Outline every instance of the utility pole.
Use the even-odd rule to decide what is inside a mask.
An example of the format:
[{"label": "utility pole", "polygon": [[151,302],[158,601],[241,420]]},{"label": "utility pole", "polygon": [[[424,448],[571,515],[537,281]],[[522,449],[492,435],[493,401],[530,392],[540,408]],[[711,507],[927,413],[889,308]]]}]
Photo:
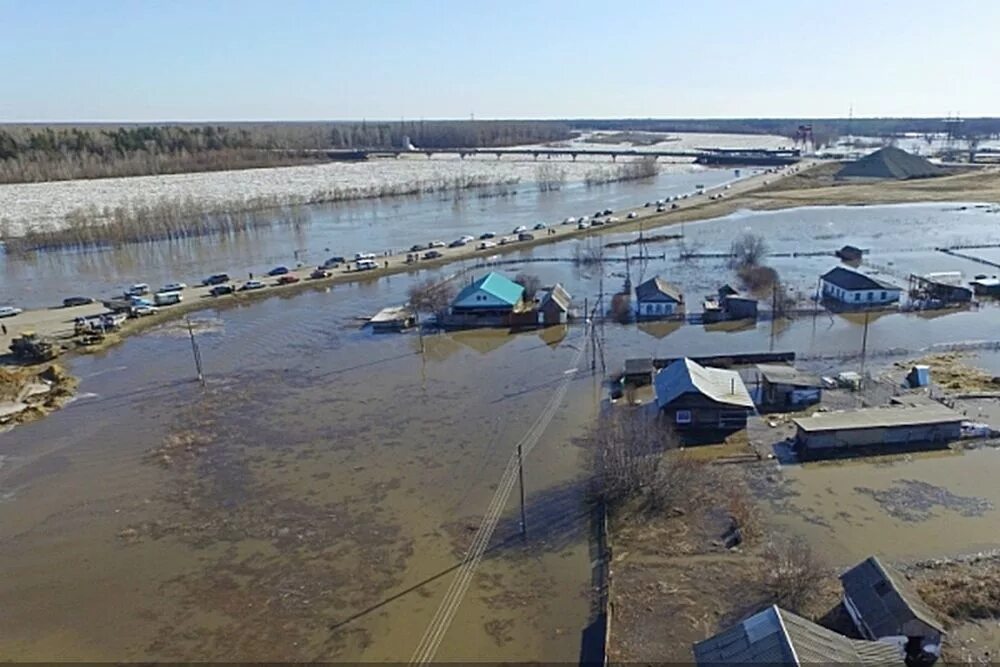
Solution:
[{"label": "utility pole", "polygon": [[192,322],[186,316],[185,320],[190,340],[197,373],[197,379],[204,388],[205,385],[205,380],[202,365],[202,361],[199,347],[195,338]]},{"label": "utility pole", "polygon": [[527,531],[525,504],[525,494],[524,481],[523,464],[522,445],[519,443],[517,447],[519,476],[520,498],[521,535],[523,539],[526,539]]},{"label": "utility pole", "polygon": [[869,319],[870,313],[866,311],[865,315],[861,356],[860,374],[862,386],[864,382],[864,379],[866,356],[867,343],[869,326]]}]

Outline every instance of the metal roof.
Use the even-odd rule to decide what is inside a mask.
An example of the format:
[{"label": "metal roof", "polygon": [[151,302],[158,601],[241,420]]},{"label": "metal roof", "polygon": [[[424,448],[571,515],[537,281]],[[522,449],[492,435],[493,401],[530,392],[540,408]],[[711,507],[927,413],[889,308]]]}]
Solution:
[{"label": "metal roof", "polygon": [[478,291],[482,291],[512,306],[520,302],[524,291],[524,287],[497,272],[491,272],[462,289],[454,301],[460,302]]},{"label": "metal roof", "polygon": [[679,303],[683,301],[683,295],[677,287],[664,280],[658,276],[656,276],[640,284],[635,288],[637,301],[654,301],[665,297],[669,300]]},{"label": "metal roof", "polygon": [[676,361],[660,371],[655,378],[655,383],[658,406],[662,407],[672,402],[683,394],[690,393],[699,393],[716,402],[754,409],[753,402],[738,372],[702,366],[687,358]]},{"label": "metal roof", "polygon": [[652,358],[630,358],[625,361],[624,367],[624,371],[626,375],[646,373],[652,373],[654,369],[654,366]]},{"label": "metal roof", "polygon": [[791,366],[767,364],[759,364],[755,367],[762,377],[770,383],[781,384],[804,387],[822,387],[822,382],[818,377],[804,373]]},{"label": "metal roof", "polygon": [[815,432],[858,429],[931,425],[963,421],[962,415],[942,405],[938,404],[915,407],[895,407],[873,408],[822,413],[816,413],[811,416],[793,419],[793,423],[800,429],[807,432]]},{"label": "metal roof", "polygon": [[877,557],[872,556],[845,572],[840,577],[846,596],[850,599],[864,623],[876,638],[904,635],[903,626],[908,622],[915,619],[921,621],[943,635],[944,626],[933,611],[925,604],[902,574],[881,563]]},{"label": "metal roof", "polygon": [[848,291],[859,290],[890,290],[901,291],[900,287],[869,275],[838,266],[823,274],[822,279],[826,282]]},{"label": "metal roof", "polygon": [[693,652],[697,665],[726,665],[738,663],[768,663],[774,665],[800,665],[810,663],[847,663],[861,665],[903,665],[902,656],[894,646],[884,643],[850,639],[776,606],[771,607],[751,616],[740,623],[694,645]]}]

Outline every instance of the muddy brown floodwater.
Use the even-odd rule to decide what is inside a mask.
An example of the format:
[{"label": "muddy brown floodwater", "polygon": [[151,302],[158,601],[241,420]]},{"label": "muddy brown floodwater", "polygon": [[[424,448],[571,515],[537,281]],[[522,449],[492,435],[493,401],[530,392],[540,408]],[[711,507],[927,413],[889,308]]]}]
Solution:
[{"label": "muddy brown floodwater", "polygon": [[[192,382],[188,341],[168,331],[132,340],[103,356],[77,359],[72,370],[82,376],[82,398],[50,419],[4,434],[0,472],[0,589],[4,600],[0,652],[10,659],[129,660],[406,660],[413,652],[486,508],[512,447],[536,419],[579,344],[580,332],[562,332],[564,337],[477,332],[431,337],[422,357],[414,335],[372,337],[348,319],[368,300],[364,289],[351,287],[335,300],[320,292],[221,313],[201,336],[209,383],[205,391]],[[437,655],[441,659],[576,660],[591,611],[589,521],[583,498],[581,450],[572,442],[589,422],[601,394],[592,376],[573,379],[567,400],[527,462],[528,540],[519,539],[516,507],[508,507],[493,543]],[[403,285],[381,283],[379,297],[396,298]]]}]

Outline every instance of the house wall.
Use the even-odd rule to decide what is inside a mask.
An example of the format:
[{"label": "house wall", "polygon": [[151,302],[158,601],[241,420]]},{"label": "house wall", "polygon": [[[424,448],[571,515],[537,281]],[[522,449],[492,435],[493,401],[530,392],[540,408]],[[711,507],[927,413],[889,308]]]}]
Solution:
[{"label": "house wall", "polygon": [[701,395],[685,395],[662,407],[663,411],[677,430],[700,429],[725,430],[739,430],[746,427],[748,410],[738,406],[732,406],[714,402]]},{"label": "house wall", "polygon": [[897,289],[851,290],[845,290],[823,279],[821,283],[822,293],[824,297],[838,301],[847,305],[861,306],[885,304],[899,302],[901,290]]},{"label": "house wall", "polygon": [[796,439],[799,444],[810,450],[829,448],[839,448],[893,444],[937,442],[951,441],[959,439],[961,432],[960,421],[928,425],[869,428],[847,428],[838,430],[811,433],[798,429]]},{"label": "house wall", "polygon": [[677,310],[677,304],[673,302],[651,301],[637,302],[637,314],[641,317],[652,317],[669,316],[675,314]]},{"label": "house wall", "polygon": [[496,297],[483,290],[477,290],[464,298],[456,301],[452,305],[452,310],[457,311],[476,309],[492,309],[505,310],[509,311],[514,308],[511,304]]}]

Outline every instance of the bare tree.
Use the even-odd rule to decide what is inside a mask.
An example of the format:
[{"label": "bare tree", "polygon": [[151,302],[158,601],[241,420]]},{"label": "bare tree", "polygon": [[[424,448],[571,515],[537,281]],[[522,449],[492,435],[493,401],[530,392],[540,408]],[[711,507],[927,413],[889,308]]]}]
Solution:
[{"label": "bare tree", "polygon": [[746,233],[732,242],[730,251],[731,257],[729,262],[730,268],[735,269],[761,265],[768,252],[768,246],[762,236],[750,233]]},{"label": "bare tree", "polygon": [[581,265],[596,264],[602,264],[605,259],[605,246],[598,242],[594,242],[592,239],[588,239],[586,243],[579,243],[574,246],[574,262]]},{"label": "bare tree", "polygon": [[533,299],[542,286],[541,279],[537,276],[533,274],[523,272],[515,275],[514,282],[520,285],[524,288],[524,298],[527,302]]},{"label": "bare tree", "polygon": [[775,603],[792,611],[800,610],[821,591],[828,569],[821,559],[803,539],[795,537],[786,539],[772,541],[767,544],[764,551],[763,585],[767,593]]},{"label": "bare tree", "polygon": [[408,291],[408,300],[413,309],[418,313],[423,312],[439,315],[449,307],[456,294],[455,288],[451,281],[443,281],[432,277],[411,286]]}]

